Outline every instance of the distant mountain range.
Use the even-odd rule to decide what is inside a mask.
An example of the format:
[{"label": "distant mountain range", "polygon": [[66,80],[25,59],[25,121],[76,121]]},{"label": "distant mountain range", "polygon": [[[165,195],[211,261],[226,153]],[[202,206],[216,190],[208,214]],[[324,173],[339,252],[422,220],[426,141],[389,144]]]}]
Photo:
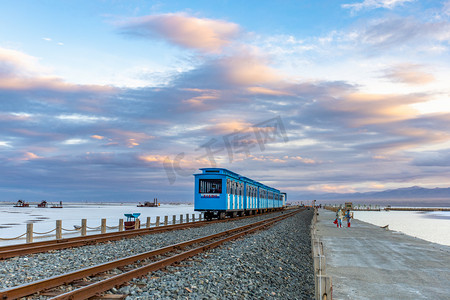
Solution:
[{"label": "distant mountain range", "polygon": [[383,191],[359,193],[336,193],[314,194],[304,194],[299,197],[307,201],[315,199],[321,202],[329,200],[333,202],[346,200],[351,201],[357,200],[364,203],[390,203],[395,205],[400,204],[416,204],[431,205],[435,204],[441,206],[441,205],[450,206],[450,188],[434,188],[430,189],[416,186],[406,188],[392,189]]}]

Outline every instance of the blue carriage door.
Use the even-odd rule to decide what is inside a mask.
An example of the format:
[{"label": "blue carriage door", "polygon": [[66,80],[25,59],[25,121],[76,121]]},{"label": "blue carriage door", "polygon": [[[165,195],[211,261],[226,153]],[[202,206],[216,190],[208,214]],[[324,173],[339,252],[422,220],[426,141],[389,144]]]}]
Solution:
[{"label": "blue carriage door", "polygon": [[253,205],[252,203],[253,206],[252,207],[253,209],[257,208],[257,197],[256,192],[257,190],[255,186],[252,186],[252,199],[253,203],[252,201]]},{"label": "blue carriage door", "polygon": [[257,208],[257,188],[254,186],[252,187],[253,191],[253,195],[252,193],[253,201],[253,207],[254,209]]},{"label": "blue carriage door", "polygon": [[232,209],[235,209],[235,203],[236,187],[236,183],[233,179],[232,184]]},{"label": "blue carriage door", "polygon": [[259,194],[258,192],[259,197],[258,202],[258,207],[259,209],[263,209],[263,204],[262,200],[263,202],[262,191],[263,193],[262,188],[259,188]]},{"label": "blue carriage door", "polygon": [[245,183],[245,194],[244,209],[249,209],[251,207],[250,202],[250,185],[247,183]]},{"label": "blue carriage door", "polygon": [[250,203],[250,208],[254,209],[252,208],[254,208],[254,204],[253,191],[253,186],[251,186],[249,187]]},{"label": "blue carriage door", "polygon": [[265,190],[263,190],[264,207],[264,208],[268,208],[267,193],[267,191]]},{"label": "blue carriage door", "polygon": [[279,208],[279,195],[277,192],[275,195],[275,207],[278,208]]},{"label": "blue carriage door", "polygon": [[238,182],[238,194],[237,205],[237,209],[240,209],[241,198],[242,190],[241,186],[241,182]]},{"label": "blue carriage door", "polygon": [[241,191],[240,195],[241,193],[240,198],[240,205],[239,209],[243,210],[241,209],[243,209],[244,193],[244,184],[242,181],[240,184],[241,189],[239,190]]},{"label": "blue carriage door", "polygon": [[264,200],[264,191],[261,187],[260,189],[260,197],[261,209],[264,209],[265,208],[264,203],[265,205]]},{"label": "blue carriage door", "polygon": [[230,203],[231,185],[231,181],[228,177],[226,182],[227,192],[227,204],[226,209],[229,210],[230,208]]}]

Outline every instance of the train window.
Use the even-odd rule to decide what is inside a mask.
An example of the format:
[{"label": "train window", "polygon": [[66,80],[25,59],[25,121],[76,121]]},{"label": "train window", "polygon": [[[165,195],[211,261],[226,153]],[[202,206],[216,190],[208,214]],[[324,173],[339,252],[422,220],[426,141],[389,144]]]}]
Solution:
[{"label": "train window", "polygon": [[230,194],[231,192],[231,188],[230,179],[227,179],[227,194]]},{"label": "train window", "polygon": [[199,182],[199,192],[202,193],[222,193],[222,180],[220,179],[200,179]]}]

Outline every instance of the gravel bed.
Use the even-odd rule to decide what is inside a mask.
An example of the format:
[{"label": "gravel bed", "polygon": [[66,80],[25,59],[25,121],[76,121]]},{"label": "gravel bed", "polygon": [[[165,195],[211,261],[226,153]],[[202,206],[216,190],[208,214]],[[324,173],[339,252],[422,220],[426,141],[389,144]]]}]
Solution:
[{"label": "gravel bed", "polygon": [[261,231],[229,243],[183,262],[178,267],[171,266],[163,270],[155,272],[148,276],[134,280],[129,284],[111,292],[119,294],[128,294],[127,300],[134,299],[314,299],[314,279],[310,245],[311,241],[309,226],[313,214],[312,210],[307,210],[272,226],[267,230]]},{"label": "gravel bed", "polygon": [[12,258],[0,261],[0,290],[3,289],[65,273],[82,268],[99,264],[123,257],[132,255],[152,250],[179,242],[212,234],[267,218],[273,217],[282,213],[281,211],[276,213],[263,215],[248,219],[238,220],[231,222],[217,223],[201,227],[143,236],[100,244],[36,254]]}]

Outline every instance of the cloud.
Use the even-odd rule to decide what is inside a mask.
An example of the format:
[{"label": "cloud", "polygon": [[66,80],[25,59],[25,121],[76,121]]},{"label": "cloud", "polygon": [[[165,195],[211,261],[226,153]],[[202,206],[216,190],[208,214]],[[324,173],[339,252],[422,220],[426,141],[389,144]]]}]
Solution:
[{"label": "cloud", "polygon": [[[421,21],[412,17],[389,17],[391,18],[378,19],[371,21],[365,26],[361,26],[355,29],[351,36],[353,40],[378,51],[395,47],[401,50],[406,46],[416,46],[422,49],[425,42],[429,42],[434,47],[442,43],[446,43],[450,41],[450,23],[445,21],[435,22],[430,21],[426,22]],[[417,52],[417,47],[413,49]]]},{"label": "cloud", "polygon": [[122,31],[126,34],[140,36],[153,39],[158,38],[163,39],[173,44],[186,48],[193,49],[208,53],[219,53],[239,35],[240,27],[236,24],[224,21],[192,17],[182,13],[176,14],[168,14],[154,15],[132,18],[125,21],[120,24]]},{"label": "cloud", "polygon": [[116,89],[107,86],[91,85],[79,85],[68,83],[61,79],[47,74],[48,70],[40,66],[37,58],[15,50],[3,48],[0,47],[0,89],[4,90],[19,91],[36,91],[51,90],[66,93],[89,92],[97,92],[101,93],[108,92],[112,92]]},{"label": "cloud", "polygon": [[[415,158],[414,157],[413,163],[415,166],[424,167],[436,167],[440,169],[444,168],[448,168],[450,165],[450,156],[449,151],[450,149],[442,149],[444,150],[436,151],[425,151],[420,153],[416,153],[414,154]],[[439,172],[438,170],[435,171]]]},{"label": "cloud", "polygon": [[63,143],[63,144],[68,145],[75,145],[84,144],[88,142],[89,141],[85,139],[73,138],[71,139],[65,140]]},{"label": "cloud", "polygon": [[427,72],[423,71],[424,66],[416,64],[411,64],[405,63],[403,64],[398,64],[390,68],[385,70],[385,74],[384,77],[393,81],[403,83],[414,85],[420,85],[429,83],[435,81],[435,77],[431,74]]},{"label": "cloud", "polygon": [[250,93],[254,94],[258,94],[275,96],[292,95],[288,92],[280,90],[276,90],[268,88],[255,86],[253,87],[248,87],[247,89]]},{"label": "cloud", "polygon": [[193,70],[180,74],[176,79],[172,81],[172,85],[181,86],[184,88],[195,88],[203,90],[210,89],[216,90],[231,89],[246,89],[250,87],[259,86],[264,89],[264,85],[277,83],[284,80],[281,72],[271,67],[269,61],[265,56],[255,53],[248,49],[241,49],[242,51],[225,56],[215,58],[207,61]]},{"label": "cloud", "polygon": [[416,0],[364,0],[363,2],[359,2],[350,4],[342,4],[341,7],[347,9],[351,9],[352,12],[357,12],[361,10],[368,9],[374,9],[378,8],[393,9],[398,6],[400,6],[406,3],[410,2],[414,2]]},{"label": "cloud", "polygon": [[31,160],[43,158],[31,152],[26,152],[23,157],[22,160]]}]

